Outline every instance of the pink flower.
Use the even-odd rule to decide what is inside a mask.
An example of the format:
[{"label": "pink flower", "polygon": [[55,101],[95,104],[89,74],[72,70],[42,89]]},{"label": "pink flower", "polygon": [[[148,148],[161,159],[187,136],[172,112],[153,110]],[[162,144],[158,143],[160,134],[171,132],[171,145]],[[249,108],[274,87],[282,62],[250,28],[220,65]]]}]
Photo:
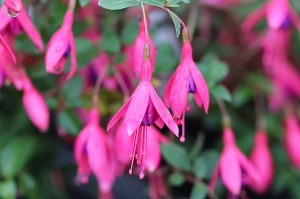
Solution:
[{"label": "pink flower", "polygon": [[24,91],[22,99],[23,104],[26,112],[28,116],[32,122],[40,131],[44,131],[48,128],[50,120],[50,115],[48,107],[44,99],[40,93],[32,84],[29,78],[24,74],[22,78],[23,82],[23,91]]},{"label": "pink flower", "polygon": [[250,160],[258,171],[260,176],[261,176],[262,182],[260,185],[255,183],[251,181],[249,182],[249,186],[254,190],[259,193],[265,193],[269,188],[272,182],[274,173],[274,166],[271,152],[268,146],[268,137],[265,131],[257,131],[255,135],[255,138],[254,147],[252,151],[250,156]]},{"label": "pink flower", "polygon": [[0,17],[1,21],[0,26],[0,32],[9,27],[13,33],[17,33],[19,32],[19,28],[23,29],[28,36],[33,42],[38,49],[39,51],[43,51],[44,47],[43,41],[40,34],[36,28],[30,17],[27,12],[26,9],[21,9],[17,18],[13,18],[9,17],[7,13],[7,9],[6,5],[3,5],[0,9]]},{"label": "pink flower", "polygon": [[[132,55],[131,53],[132,58],[132,62],[135,73],[136,76],[139,77],[141,72],[141,67],[143,63],[143,51],[140,50],[143,49],[143,48],[146,42],[148,42],[151,47],[150,58],[153,64],[154,63],[155,65],[156,57],[156,48],[152,39],[150,35],[148,37],[148,41],[146,41],[146,35],[144,23],[143,19],[141,19],[140,22],[140,28],[139,33],[136,38],[133,44],[132,51]],[[149,21],[147,21],[147,22],[149,26]]]},{"label": "pink flower", "polygon": [[224,147],[219,160],[215,169],[212,175],[211,180],[209,184],[209,189],[213,189],[217,180],[219,174],[221,177],[222,181],[226,187],[234,196],[239,196],[243,182],[244,175],[248,177],[252,181],[258,185],[261,185],[262,180],[259,174],[252,164],[242,152],[238,148],[235,143],[234,133],[231,128],[226,128],[223,133],[223,137]]},{"label": "pink flower", "polygon": [[18,13],[20,12],[22,7],[22,3],[21,0],[5,0],[4,3],[8,9],[9,9],[14,13]]},{"label": "pink flower", "polygon": [[300,32],[300,21],[298,16],[294,9],[290,6],[289,0],[269,0],[269,1],[251,13],[242,24],[242,29],[243,31],[247,31],[251,30],[256,23],[262,18],[265,16],[269,28],[272,29],[279,29],[291,27],[293,23]]},{"label": "pink flower", "polygon": [[89,174],[93,172],[97,179],[100,192],[106,195],[110,192],[114,183],[116,176],[117,166],[115,158],[112,152],[112,146],[110,141],[103,130],[99,124],[100,120],[100,116],[98,111],[96,108],[92,108],[89,113],[89,121],[79,134],[75,142],[75,159],[78,166],[77,175],[77,179],[78,183],[87,183]]},{"label": "pink flower", "polygon": [[71,64],[70,71],[67,77],[67,79],[69,79],[73,76],[76,71],[76,67],[77,63],[76,58],[76,49],[73,32],[72,33],[72,28],[74,17],[74,13],[70,10],[68,10],[65,15],[64,18],[61,28],[56,31],[51,38],[47,46],[45,56],[45,60],[46,70],[47,72],[55,74],[59,74],[63,72],[64,68],[64,66],[68,58],[70,53],[71,53]]},{"label": "pink flower", "polygon": [[77,178],[78,182],[83,183],[88,183],[88,175],[92,172],[96,174],[103,171],[101,170],[106,166],[107,154],[107,143],[105,133],[99,124],[100,116],[98,110],[94,108],[90,110],[89,116],[89,120],[85,127],[81,131],[76,139],[74,149],[75,147],[75,159],[78,166],[77,174]]},{"label": "pink flower", "polygon": [[[167,106],[171,106],[176,123],[182,125],[182,135],[180,139],[183,143],[185,139],[184,118],[185,120],[185,110],[189,111],[188,94],[192,93],[196,102],[199,107],[203,106],[206,113],[208,112],[209,104],[209,93],[207,85],[205,80],[195,64],[192,57],[192,49],[191,45],[189,41],[184,41],[182,49],[182,58],[181,62],[167,84],[164,95],[164,101]],[[186,35],[189,33],[185,33]]]},{"label": "pink flower", "polygon": [[297,116],[295,114],[291,114],[287,116],[286,116],[284,120],[285,127],[284,132],[284,141],[286,150],[289,157],[292,163],[296,168],[300,169],[300,155],[299,151],[300,141],[300,128],[298,122]]},{"label": "pink flower", "polygon": [[130,136],[134,134],[133,154],[132,159],[136,157],[138,165],[142,164],[141,169],[140,178],[144,177],[145,162],[146,158],[147,134],[147,126],[152,126],[155,122],[159,126],[163,121],[174,134],[178,137],[178,128],[166,106],[159,97],[156,92],[151,82],[153,68],[152,64],[150,60],[150,48],[149,44],[146,44],[144,50],[144,59],[141,72],[140,82],[133,94],[129,99],[120,109],[113,117],[109,123],[107,129],[108,131],[116,124],[119,119],[125,115],[125,120],[124,118],[126,132]]}]

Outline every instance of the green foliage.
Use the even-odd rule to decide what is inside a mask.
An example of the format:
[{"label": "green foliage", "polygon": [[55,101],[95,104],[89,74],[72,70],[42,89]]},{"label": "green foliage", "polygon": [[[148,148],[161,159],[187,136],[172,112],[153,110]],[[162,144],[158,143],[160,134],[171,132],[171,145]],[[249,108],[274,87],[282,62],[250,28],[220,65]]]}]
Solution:
[{"label": "green foliage", "polygon": [[162,154],[164,158],[169,164],[182,170],[187,171],[191,170],[191,166],[189,160],[187,156],[187,152],[185,148],[184,148],[179,145],[172,143],[168,143],[170,144],[162,144],[161,147]]},{"label": "green foliage", "polygon": [[207,187],[203,184],[195,184],[193,187],[191,194],[190,199],[204,199],[206,197]]}]

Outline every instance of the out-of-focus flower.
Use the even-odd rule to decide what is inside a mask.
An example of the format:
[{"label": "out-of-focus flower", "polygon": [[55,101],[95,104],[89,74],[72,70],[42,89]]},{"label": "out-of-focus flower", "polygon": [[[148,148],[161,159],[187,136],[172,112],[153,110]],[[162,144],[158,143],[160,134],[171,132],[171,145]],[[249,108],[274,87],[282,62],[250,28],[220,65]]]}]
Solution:
[{"label": "out-of-focus flower", "polygon": [[100,120],[100,116],[99,112],[96,108],[92,108],[89,113],[89,120],[85,127],[81,131],[76,139],[74,148],[75,152],[75,159],[78,166],[77,175],[77,179],[78,183],[88,183],[88,177],[91,172],[96,176],[98,183],[99,191],[107,196],[111,190],[116,177],[117,165],[113,154],[112,153],[112,146],[109,141],[107,136],[99,124]]},{"label": "out-of-focus flower", "polygon": [[168,107],[169,105],[173,112],[173,116],[178,124],[182,124],[182,136],[180,137],[180,141],[184,142],[185,138],[185,131],[184,126],[185,112],[190,110],[188,99],[188,95],[189,93],[193,94],[195,100],[198,106],[200,107],[204,106],[204,109],[207,114],[209,106],[209,93],[208,88],[206,82],[201,73],[195,64],[192,57],[192,48],[189,39],[189,33],[184,30],[183,33],[184,40],[182,50],[182,59],[179,65],[167,84],[164,95],[164,101]]},{"label": "out-of-focus flower", "polygon": [[[132,62],[135,73],[136,76],[139,77],[142,69],[143,59],[144,55],[142,50],[146,42],[147,43],[148,42],[151,47],[150,51],[150,58],[153,64],[154,63],[155,65],[156,57],[156,48],[152,39],[150,35],[148,35],[148,41],[146,41],[146,36],[145,27],[143,19],[141,19],[140,22],[140,28],[139,33],[136,38],[133,44],[132,51]],[[148,20],[147,22],[147,26],[149,24]]]},{"label": "out-of-focus flower", "polygon": [[[4,0],[4,4],[5,4],[8,10],[8,12],[7,10],[8,14],[14,17],[16,15],[21,11],[22,7],[22,1],[20,0]],[[11,11],[11,15],[10,13]]]},{"label": "out-of-focus flower", "polygon": [[249,181],[248,185],[255,191],[259,193],[265,193],[269,188],[272,182],[274,173],[274,166],[271,152],[268,145],[268,137],[266,133],[266,132],[260,130],[255,133],[254,143],[254,147],[252,151],[250,156],[250,160],[258,171],[260,176],[261,176],[262,182],[260,185],[255,183],[251,181]]},{"label": "out-of-focus flower", "polygon": [[40,92],[33,86],[30,80],[27,76],[27,75],[23,74],[22,78],[23,84],[23,93],[22,102],[27,114],[32,122],[40,131],[44,131],[48,128],[50,121],[50,115],[48,107],[45,100],[42,96]]},{"label": "out-of-focus flower", "polygon": [[253,11],[246,19],[243,23],[241,27],[243,31],[250,31],[257,22],[265,16],[269,28],[272,29],[284,29],[290,27],[293,23],[300,32],[300,20],[296,12],[292,7],[289,2],[289,0],[269,0],[269,1],[265,3],[260,7]]},{"label": "out-of-focus flower", "polygon": [[73,76],[76,71],[77,60],[76,59],[76,49],[74,37],[72,29],[73,22],[74,18],[74,14],[72,10],[68,10],[65,15],[64,18],[61,28],[56,31],[51,38],[47,46],[45,56],[45,61],[46,71],[50,73],[57,74],[59,74],[63,72],[64,68],[64,66],[68,58],[70,53],[71,53],[71,62],[70,71],[67,77],[67,79],[69,79]]},{"label": "out-of-focus flower", "polygon": [[232,195],[237,196],[240,194],[241,188],[243,184],[243,177],[247,176],[251,181],[259,186],[261,185],[262,181],[261,177],[258,172],[253,165],[247,158],[240,150],[236,145],[235,142],[234,134],[231,128],[226,128],[223,133],[223,137],[224,147],[222,153],[215,169],[212,175],[209,185],[209,189],[213,189],[217,180],[220,174],[222,181],[226,187]]},{"label": "out-of-focus flower", "polygon": [[43,41],[39,32],[36,28],[30,17],[27,12],[26,9],[21,9],[17,18],[13,18],[9,17],[7,13],[7,9],[6,5],[3,5],[0,9],[0,17],[1,21],[0,26],[0,32],[7,28],[11,29],[11,32],[17,34],[21,28],[24,31],[32,41],[41,53],[43,51],[44,47]]}]

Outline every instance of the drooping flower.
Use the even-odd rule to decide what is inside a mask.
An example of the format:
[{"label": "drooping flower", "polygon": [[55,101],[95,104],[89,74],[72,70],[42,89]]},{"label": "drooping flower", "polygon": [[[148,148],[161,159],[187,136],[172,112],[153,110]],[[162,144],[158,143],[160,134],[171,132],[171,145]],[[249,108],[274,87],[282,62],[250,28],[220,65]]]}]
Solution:
[{"label": "drooping flower", "polygon": [[4,4],[5,4],[8,10],[7,9],[8,14],[12,17],[16,17],[21,10],[22,8],[22,1],[20,0],[4,0]]},{"label": "drooping flower", "polygon": [[292,7],[289,2],[289,0],[269,0],[269,1],[265,3],[260,7],[251,13],[242,24],[242,30],[244,31],[248,31],[252,29],[257,22],[265,16],[266,18],[267,24],[270,29],[283,29],[291,27],[293,23],[300,32],[300,20],[296,12]]},{"label": "drooping flower", "polygon": [[213,173],[209,185],[209,189],[213,189],[217,180],[220,174],[222,181],[226,187],[233,196],[239,196],[243,182],[243,178],[246,176],[248,178],[259,186],[262,181],[261,177],[258,172],[253,165],[247,158],[240,150],[236,145],[235,142],[234,134],[231,128],[226,128],[223,133],[223,139],[224,147],[219,160]]},{"label": "drooping flower", "polygon": [[255,134],[254,143],[254,147],[252,151],[250,156],[250,160],[258,171],[260,176],[261,176],[262,182],[260,185],[253,182],[254,181],[249,181],[248,184],[250,188],[259,193],[265,193],[269,188],[272,182],[274,174],[274,166],[271,152],[268,145],[268,138],[267,133],[261,130],[258,130]]},{"label": "drooping flower", "polygon": [[30,80],[27,76],[27,75],[23,74],[22,78],[23,84],[23,93],[22,102],[28,116],[32,122],[40,131],[44,131],[48,128],[50,121],[50,113],[47,105],[45,100],[42,96],[40,92],[33,86]]},{"label": "drooping flower", "polygon": [[182,48],[182,59],[179,65],[167,84],[164,95],[164,101],[168,107],[170,106],[173,112],[173,116],[178,124],[182,124],[182,135],[180,139],[183,143],[185,139],[185,131],[184,127],[185,111],[190,109],[188,101],[188,95],[189,93],[193,94],[196,103],[199,107],[203,106],[206,113],[208,112],[209,104],[209,93],[208,88],[206,82],[201,73],[194,62],[192,56],[192,48],[189,39],[189,33],[184,29],[183,34],[184,40]]},{"label": "drooping flower", "polygon": [[300,155],[299,151],[300,139],[300,128],[298,122],[297,116],[294,114],[289,114],[291,115],[287,115],[284,120],[284,128],[285,126],[284,133],[284,141],[286,150],[289,157],[293,165],[298,169],[300,169]]},{"label": "drooping flower", "polygon": [[53,35],[50,40],[47,46],[45,56],[45,61],[46,71],[53,74],[59,74],[63,72],[64,68],[64,66],[68,58],[70,53],[71,53],[71,62],[70,71],[67,77],[67,79],[69,79],[73,76],[76,71],[77,60],[76,59],[76,49],[74,37],[72,29],[73,22],[74,18],[74,14],[72,10],[68,10],[65,15],[64,18],[62,25]]},{"label": "drooping flower", "polygon": [[[150,35],[148,35],[148,41],[146,41],[146,36],[145,27],[143,19],[141,19],[140,22],[140,27],[139,32],[133,44],[132,49],[132,55],[131,53],[132,58],[132,62],[135,74],[138,77],[140,77],[140,74],[142,69],[141,67],[143,63],[144,58],[143,51],[141,51],[146,43],[148,42],[151,47],[150,51],[150,58],[153,64],[154,63],[155,65],[156,57],[156,48],[152,39]],[[149,21],[147,21],[147,25],[149,25]]]},{"label": "drooping flower", "polygon": [[156,92],[151,82],[153,68],[152,64],[150,60],[150,47],[147,43],[144,48],[144,61],[143,61],[140,79],[140,82],[133,94],[128,100],[113,117],[109,123],[107,128],[108,132],[118,121],[121,117],[125,116],[124,122],[125,124],[125,130],[129,136],[133,135],[134,137],[132,155],[132,160],[137,158],[137,164],[141,166],[140,178],[144,178],[144,171],[146,164],[147,152],[146,148],[147,144],[147,127],[153,125],[155,122],[159,127],[162,122],[166,124],[169,129],[178,137],[178,128],[166,106],[159,97]]},{"label": "drooping flower", "polygon": [[88,177],[91,172],[95,175],[98,182],[99,191],[105,193],[110,192],[113,184],[116,177],[116,165],[114,157],[111,148],[110,143],[105,133],[99,124],[100,120],[100,116],[99,112],[97,108],[92,108],[89,113],[89,120],[76,139],[74,148],[75,152],[75,159],[78,166],[77,173],[77,182],[80,183],[84,183],[84,184],[88,182]]},{"label": "drooping flower", "polygon": [[105,166],[105,162],[107,158],[107,145],[106,140],[105,133],[99,124],[100,116],[98,110],[94,108],[90,110],[89,117],[89,121],[79,134],[76,139],[74,148],[75,150],[75,159],[78,166],[77,174],[77,178],[78,182],[83,183],[87,183],[89,174],[92,172],[95,174],[102,171],[100,170]]},{"label": "drooping flower", "polygon": [[21,9],[21,10],[18,15],[20,15],[16,18],[13,18],[9,17],[7,13],[7,9],[6,5],[3,5],[0,9],[0,17],[1,21],[0,26],[0,32],[4,30],[6,28],[10,28],[11,32],[16,34],[19,33],[20,27],[25,32],[35,45],[41,53],[43,51],[44,47],[43,41],[39,32],[36,28],[30,17],[27,12],[26,9]]}]

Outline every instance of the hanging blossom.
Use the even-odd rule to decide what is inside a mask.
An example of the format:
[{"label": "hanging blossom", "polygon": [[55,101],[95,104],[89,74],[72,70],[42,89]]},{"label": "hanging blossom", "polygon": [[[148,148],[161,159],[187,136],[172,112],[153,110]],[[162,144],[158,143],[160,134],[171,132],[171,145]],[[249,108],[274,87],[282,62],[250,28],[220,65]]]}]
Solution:
[{"label": "hanging blossom", "polygon": [[274,165],[272,155],[268,145],[268,137],[266,132],[262,130],[258,130],[255,134],[254,143],[254,147],[250,155],[250,160],[259,173],[260,177],[261,175],[262,182],[260,185],[251,181],[250,180],[248,186],[252,189],[258,193],[266,193],[268,190],[272,182],[274,175]]},{"label": "hanging blossom", "polygon": [[78,166],[77,173],[77,182],[84,184],[88,182],[88,177],[91,172],[96,176],[98,182],[99,190],[102,192],[106,193],[111,191],[114,181],[116,177],[116,166],[113,154],[107,137],[104,131],[99,124],[100,120],[100,116],[99,112],[97,108],[92,108],[89,113],[89,118],[88,122],[79,134],[76,139],[74,148],[75,152],[75,159]]},{"label": "hanging blossom", "polygon": [[223,139],[224,147],[219,160],[213,173],[211,179],[209,183],[209,189],[212,191],[219,176],[219,174],[225,186],[229,191],[232,196],[237,197],[240,193],[243,182],[243,179],[246,175],[248,180],[252,182],[250,183],[254,183],[258,186],[261,186],[262,181],[261,177],[258,172],[253,165],[235,144],[235,139],[234,134],[231,128],[227,127],[223,133]]},{"label": "hanging blossom", "polygon": [[[113,117],[110,121],[107,128],[108,131],[119,121],[121,117],[125,116],[124,122],[125,130],[129,136],[134,135],[133,144],[133,148],[131,158],[132,161],[131,166],[132,167],[134,159],[136,159],[137,163],[141,167],[140,178],[144,178],[144,171],[146,166],[147,152],[147,139],[148,127],[156,123],[159,127],[163,123],[178,137],[178,128],[166,106],[159,97],[154,88],[151,82],[153,67],[152,63],[150,60],[150,45],[147,43],[144,47],[144,59],[141,71],[140,82],[136,89],[132,95],[128,100]],[[131,168],[129,171],[130,175],[132,172]]]},{"label": "hanging blossom", "polygon": [[199,107],[203,106],[206,113],[208,112],[209,104],[209,91],[206,82],[201,73],[194,62],[192,56],[192,48],[190,43],[188,30],[184,29],[182,33],[183,35],[182,59],[179,65],[167,84],[164,95],[164,101],[168,107],[169,105],[173,112],[173,116],[177,124],[182,125],[182,134],[180,138],[181,143],[185,141],[185,130],[184,126],[185,120],[185,111],[190,111],[190,106],[188,100],[188,95],[189,93],[193,94],[196,103]]},{"label": "hanging blossom", "polygon": [[71,53],[71,62],[70,71],[67,77],[68,80],[73,76],[76,71],[77,62],[76,57],[76,49],[74,37],[72,29],[74,18],[74,12],[76,1],[74,0],[69,0],[69,4],[68,9],[64,17],[62,25],[53,35],[50,40],[47,46],[45,54],[45,61],[46,71],[53,74],[59,74],[63,72],[65,63]]},{"label": "hanging blossom", "polygon": [[296,114],[292,113],[291,113],[287,115],[286,114],[284,121],[284,140],[285,148],[289,157],[289,158],[294,166],[298,169],[300,169],[300,156],[299,152],[300,140],[300,129],[298,121]]},{"label": "hanging blossom", "polygon": [[50,113],[47,105],[45,100],[42,96],[40,92],[33,86],[28,76],[24,74],[23,78],[22,76],[23,86],[23,94],[22,99],[23,105],[27,114],[32,122],[40,131],[44,131],[48,128],[50,121]]},{"label": "hanging blossom", "polygon": [[27,12],[26,9],[21,9],[17,18],[13,18],[9,16],[8,17],[7,10],[8,8],[4,4],[0,9],[0,17],[1,21],[0,26],[0,32],[4,32],[10,30],[10,34],[17,35],[21,30],[25,30],[24,31],[32,41],[40,52],[42,52],[44,48],[44,46],[43,41],[39,32],[36,28],[30,17]]},{"label": "hanging blossom", "polygon": [[294,24],[296,28],[300,31],[300,20],[297,14],[297,13],[292,7],[289,2],[289,0],[269,0],[269,1],[265,3],[250,14],[243,23],[242,26],[242,30],[245,31],[250,31],[254,26],[257,22],[265,16],[267,22],[268,28],[273,29],[280,29],[288,27],[291,27],[292,24]]},{"label": "hanging blossom", "polygon": [[9,16],[13,17],[17,17],[18,13],[21,11],[22,7],[22,1],[20,0],[4,0],[4,4],[5,4],[7,8],[7,12]]}]

